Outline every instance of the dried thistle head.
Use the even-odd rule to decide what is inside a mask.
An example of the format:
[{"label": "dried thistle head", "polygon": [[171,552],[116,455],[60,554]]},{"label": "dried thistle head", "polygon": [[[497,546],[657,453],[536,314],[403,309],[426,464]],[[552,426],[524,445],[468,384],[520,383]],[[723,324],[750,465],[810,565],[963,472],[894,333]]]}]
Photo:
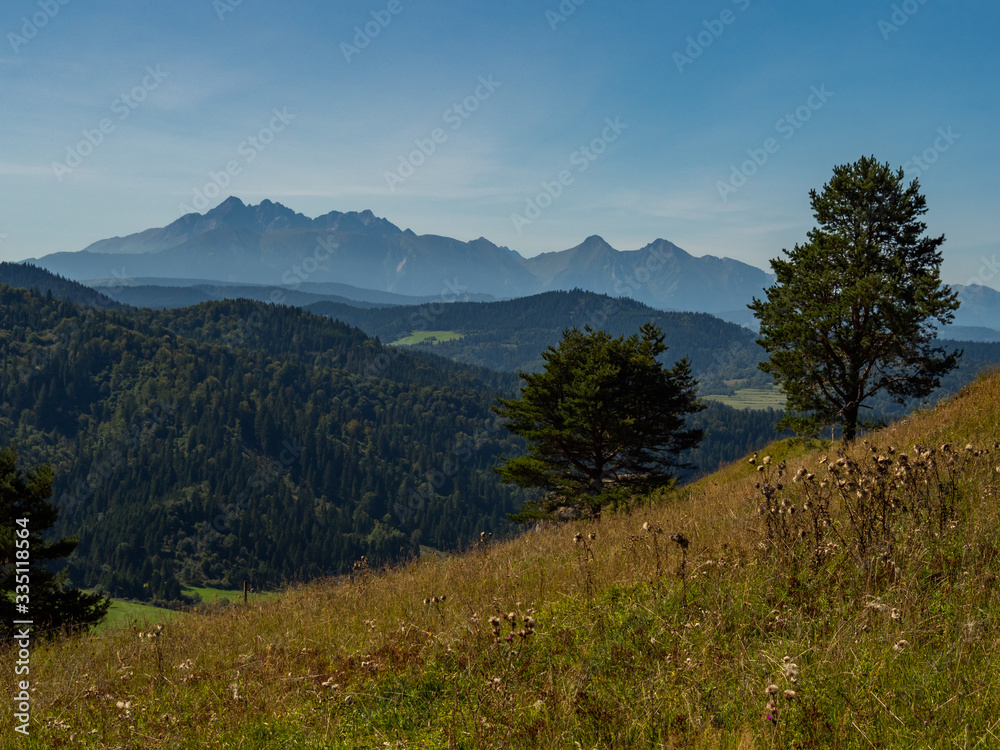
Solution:
[{"label": "dried thistle head", "polygon": [[688,539],[681,533],[675,533],[670,536],[671,541],[673,541],[678,544],[681,548],[686,550],[690,543]]}]

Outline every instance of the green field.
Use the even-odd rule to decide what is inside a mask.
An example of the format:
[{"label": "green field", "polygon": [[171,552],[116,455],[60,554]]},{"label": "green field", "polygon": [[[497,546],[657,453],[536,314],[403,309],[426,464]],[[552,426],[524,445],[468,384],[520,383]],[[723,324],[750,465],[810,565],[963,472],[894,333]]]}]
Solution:
[{"label": "green field", "polygon": [[134,622],[146,624],[152,624],[169,621],[181,616],[181,612],[132,601],[122,600],[114,600],[104,620],[97,627],[98,631],[115,629],[126,626]]},{"label": "green field", "polygon": [[390,345],[397,346],[409,346],[427,342],[432,343],[461,339],[465,335],[454,331],[427,331],[413,330],[410,335],[399,339],[390,343]]},{"label": "green field", "polygon": [[[189,587],[182,590],[183,596],[192,597],[195,593],[200,597],[200,601],[205,604],[214,604],[221,601],[224,602],[235,603],[242,600],[243,596],[242,589],[227,590],[207,587]],[[255,600],[274,598],[275,593],[263,593],[252,590],[249,594],[249,600]]]},{"label": "green field", "polygon": [[765,389],[755,389],[749,388],[737,390],[733,396],[717,395],[704,396],[704,399],[716,401],[737,409],[784,409],[786,398],[780,391],[771,388]]},{"label": "green field", "polygon": [[[128,600],[114,599],[106,617],[98,627],[98,631],[126,626],[134,622],[145,624],[154,624],[174,619],[185,614],[179,611]],[[218,603],[239,603],[243,596],[242,590],[227,590],[204,587],[190,587],[182,590],[182,594],[187,597],[192,597],[197,594],[202,604],[211,605]],[[250,591],[250,601],[277,597],[277,593],[264,593]]]}]

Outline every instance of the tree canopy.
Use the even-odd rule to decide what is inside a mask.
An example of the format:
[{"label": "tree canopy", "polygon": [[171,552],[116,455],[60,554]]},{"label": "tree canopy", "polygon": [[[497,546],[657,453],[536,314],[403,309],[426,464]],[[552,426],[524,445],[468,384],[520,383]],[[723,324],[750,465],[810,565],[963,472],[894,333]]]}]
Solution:
[{"label": "tree canopy", "polygon": [[613,337],[603,331],[567,329],[559,346],[546,349],[544,369],[538,373],[520,373],[525,382],[519,399],[499,399],[494,411],[506,420],[505,428],[529,441],[526,455],[510,459],[496,469],[503,480],[544,491],[543,500],[530,503],[513,519],[522,520],[547,516],[561,506],[575,507],[586,515],[599,516],[602,506],[623,493],[639,493],[672,483],[674,470],[682,465],[678,455],[698,444],[703,432],[685,428],[685,415],[702,410],[686,358],[667,369],[656,359],[666,351],[661,330],[651,324],[645,324],[638,335]]},{"label": "tree canopy", "polygon": [[904,174],[865,156],[855,163],[837,166],[822,192],[810,191],[811,205],[818,225],[808,233],[808,241],[785,253],[788,258],[771,260],[777,282],[766,291],[766,300],[755,299],[750,307],[760,321],[760,343],[770,356],[760,369],[771,374],[787,396],[785,423],[799,431],[815,431],[827,425],[840,424],[846,441],[855,439],[864,402],[881,390],[901,403],[908,397],[926,397],[939,383],[940,377],[956,366],[960,351],[948,353],[935,345],[937,324],[950,322],[958,305],[957,296],[941,283],[939,272],[943,237],[925,237],[926,224],[919,219],[928,209],[916,179],[904,186]]}]

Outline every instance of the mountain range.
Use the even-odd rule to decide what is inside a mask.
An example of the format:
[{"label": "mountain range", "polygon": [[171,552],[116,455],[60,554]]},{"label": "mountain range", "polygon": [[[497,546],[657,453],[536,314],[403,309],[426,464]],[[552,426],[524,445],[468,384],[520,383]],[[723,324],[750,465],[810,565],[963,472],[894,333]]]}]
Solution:
[{"label": "mountain range", "polygon": [[581,289],[617,297],[627,296],[659,309],[743,314],[742,306],[771,283],[772,276],[757,268],[733,259],[708,256],[696,258],[667,240],[659,239],[638,250],[619,251],[595,234],[571,249],[525,258],[515,251],[481,238],[468,242],[436,235],[417,235],[367,211],[342,213],[336,211],[311,219],[269,199],[253,206],[231,197],[205,214],[190,213],[165,227],[99,241],[80,251],[56,253],[29,262],[77,281],[109,280],[120,285],[135,277],[191,277],[205,282],[253,284],[296,290],[304,283],[331,282],[403,295],[457,299],[492,297],[514,298],[552,290]]},{"label": "mountain range", "polygon": [[[773,283],[774,275],[730,257],[694,256],[665,239],[658,239],[637,250],[619,251],[595,234],[569,249],[527,257],[482,237],[468,242],[437,235],[418,235],[368,211],[342,213],[336,210],[313,219],[268,199],[253,206],[231,196],[206,214],[188,213],[167,226],[99,241],[78,252],[62,252],[27,261],[65,277],[115,291],[114,298],[129,305],[171,307],[222,298],[248,297],[304,306],[321,301],[364,302],[375,305],[418,304],[430,301],[480,301],[518,298],[550,291],[579,289],[615,297],[628,297],[660,310],[705,312],[752,329],[756,323],[746,305]],[[987,286],[953,286],[963,303],[946,335],[953,339],[1000,342],[1000,292]],[[166,291],[152,287],[187,287],[186,291]]]}]

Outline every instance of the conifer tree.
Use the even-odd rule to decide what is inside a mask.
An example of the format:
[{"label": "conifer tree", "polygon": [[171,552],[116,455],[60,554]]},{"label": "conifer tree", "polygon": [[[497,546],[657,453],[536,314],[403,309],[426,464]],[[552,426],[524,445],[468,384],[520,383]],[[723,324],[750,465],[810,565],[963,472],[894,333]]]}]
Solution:
[{"label": "conifer tree", "polygon": [[[11,445],[0,450],[0,617],[0,643],[9,640],[15,631],[13,620],[31,620],[33,632],[54,634],[64,629],[75,630],[98,622],[105,616],[111,601],[98,594],[87,593],[67,586],[65,572],[53,573],[48,566],[73,552],[78,542],[67,538],[55,541],[46,541],[44,534],[56,521],[58,510],[48,499],[51,493],[53,475],[49,466],[34,467],[25,473],[17,468],[17,450]],[[18,561],[28,565],[17,566]]]},{"label": "conifer tree", "polygon": [[603,506],[624,494],[647,492],[673,482],[673,470],[683,466],[678,455],[698,444],[703,432],[685,428],[685,416],[705,408],[697,400],[695,383],[686,358],[668,369],[656,359],[667,350],[661,330],[647,323],[636,336],[613,338],[603,331],[567,329],[558,347],[550,347],[542,354],[546,365],[541,373],[520,373],[525,382],[520,399],[499,399],[494,411],[507,420],[505,428],[529,441],[526,455],[508,460],[496,470],[503,480],[543,490],[546,495],[511,518],[521,521],[548,516],[561,505],[575,507],[585,515],[598,517]]},{"label": "conifer tree", "polygon": [[839,424],[848,443],[856,437],[864,401],[882,390],[901,403],[908,397],[924,397],[940,384],[940,377],[955,367],[961,352],[935,347],[936,325],[950,323],[958,306],[957,295],[942,284],[939,274],[943,237],[925,237],[926,224],[919,218],[928,210],[917,179],[904,186],[904,174],[865,156],[855,163],[835,167],[833,177],[821,192],[809,191],[817,226],[808,233],[808,241],[785,253],[788,258],[771,260],[777,282],[766,291],[766,300],[755,299],[750,307],[760,322],[760,344],[770,356],[760,369],[772,375],[787,397],[786,416],[782,424],[802,432],[815,432],[827,425]]}]

